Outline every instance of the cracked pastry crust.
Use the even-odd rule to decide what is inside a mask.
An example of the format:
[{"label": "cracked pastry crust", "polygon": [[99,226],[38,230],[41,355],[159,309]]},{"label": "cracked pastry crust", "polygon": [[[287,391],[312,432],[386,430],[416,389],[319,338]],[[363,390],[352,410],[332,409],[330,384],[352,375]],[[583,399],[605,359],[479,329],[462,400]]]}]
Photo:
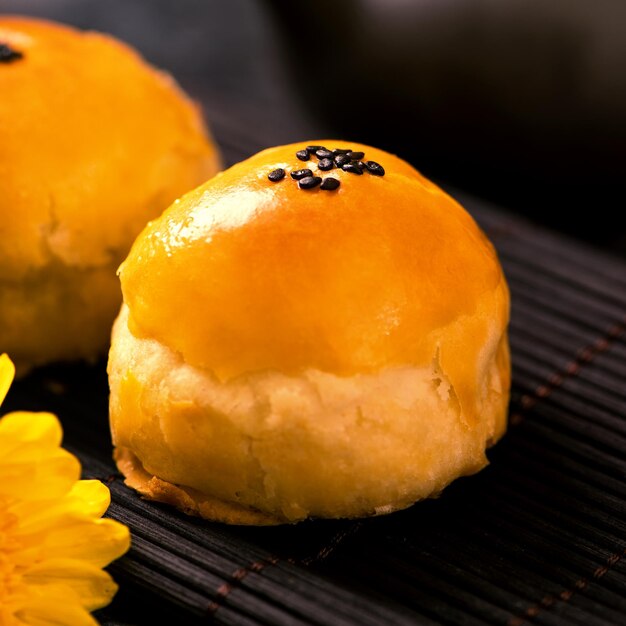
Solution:
[{"label": "cracked pastry crust", "polygon": [[458,399],[435,353],[428,367],[393,367],[379,372],[342,377],[312,369],[299,376],[287,376],[274,372],[255,373],[222,383],[209,372],[187,365],[178,354],[152,339],[138,339],[128,330],[128,308],[124,306],[115,324],[109,362],[111,428],[118,468],[126,477],[126,483],[147,498],[172,504],[184,512],[227,523],[264,525],[296,522],[309,518],[349,518],[385,514],[438,494],[455,478],[477,472],[487,464],[485,449],[503,436],[507,424],[504,403],[508,393],[509,344],[503,338],[497,346],[477,401],[482,420],[472,429],[464,423]]},{"label": "cracked pastry crust", "polygon": [[147,472],[139,460],[128,448],[119,447],[114,450],[114,459],[118,467],[125,477],[125,484],[142,494],[146,499],[161,502],[175,507],[188,515],[193,515],[220,522],[232,524],[265,526],[282,524],[286,520],[231,502],[223,501],[186,486],[167,482]]},{"label": "cracked pastry crust", "polygon": [[133,49],[105,34],[82,31],[44,20],[5,15],[0,18],[0,41],[20,55],[9,63],[0,63],[0,242],[0,350],[11,354],[20,375],[33,366],[60,360],[93,359],[106,355],[112,324],[122,302],[116,271],[139,231],[181,194],[206,180],[220,168],[220,157],[199,110],[170,76],[148,65]]}]

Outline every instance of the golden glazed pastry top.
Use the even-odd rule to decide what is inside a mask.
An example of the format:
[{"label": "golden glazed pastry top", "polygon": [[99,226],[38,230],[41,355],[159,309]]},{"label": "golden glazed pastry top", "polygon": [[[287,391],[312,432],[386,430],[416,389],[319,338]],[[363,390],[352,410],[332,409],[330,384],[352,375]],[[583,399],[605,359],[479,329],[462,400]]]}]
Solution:
[{"label": "golden glazed pastry top", "polygon": [[[294,155],[304,147],[301,143],[267,149],[221,173],[177,201],[139,235],[120,271],[124,300],[130,309],[129,328],[136,336],[154,338],[180,354],[191,365],[213,372],[222,381],[248,372],[273,370],[293,375],[311,368],[339,375],[373,372],[392,365],[429,365],[436,356],[450,377],[461,403],[470,414],[477,381],[482,375],[481,354],[489,359],[508,322],[508,290],[495,250],[469,214],[454,200],[401,159],[373,147],[337,140],[322,140],[314,143],[333,148],[351,148],[383,166],[386,175],[356,174],[341,170],[319,171],[317,157],[303,162]],[[336,177],[341,183],[337,190],[301,189],[289,172],[309,167],[315,175]],[[285,169],[286,177],[274,183],[267,177],[276,168]]]},{"label": "golden glazed pastry top", "polygon": [[133,49],[109,36],[93,32],[84,32],[43,20],[3,15],[0,19],[0,44],[4,52],[0,64],[0,229],[3,250],[0,277],[17,282],[55,258],[62,263],[83,268],[106,265],[112,259],[124,257],[135,234],[175,199],[217,170],[219,158],[197,108],[168,75],[152,68]]}]

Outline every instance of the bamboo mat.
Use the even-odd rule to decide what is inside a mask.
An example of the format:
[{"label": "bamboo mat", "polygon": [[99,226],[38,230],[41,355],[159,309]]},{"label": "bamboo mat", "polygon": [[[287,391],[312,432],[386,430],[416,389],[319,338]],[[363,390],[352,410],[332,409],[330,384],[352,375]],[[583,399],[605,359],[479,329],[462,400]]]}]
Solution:
[{"label": "bamboo mat", "polygon": [[[626,263],[476,200],[455,193],[495,243],[512,291],[511,341],[514,371],[509,433],[489,452],[490,466],[477,475],[456,481],[436,500],[427,500],[394,515],[359,521],[308,522],[293,527],[259,528],[230,527],[187,517],[167,507],[143,501],[124,486],[112,463],[107,421],[107,384],[104,364],[45,368],[14,385],[3,409],[50,410],[59,414],[65,429],[65,446],[82,459],[85,477],[97,477],[110,486],[113,502],[107,514],[131,526],[132,550],[109,568],[121,589],[111,606],[96,615],[102,624],[205,623],[240,625],[305,625],[482,624],[615,625],[626,622]],[[228,152],[231,162],[248,154],[233,143]]]}]

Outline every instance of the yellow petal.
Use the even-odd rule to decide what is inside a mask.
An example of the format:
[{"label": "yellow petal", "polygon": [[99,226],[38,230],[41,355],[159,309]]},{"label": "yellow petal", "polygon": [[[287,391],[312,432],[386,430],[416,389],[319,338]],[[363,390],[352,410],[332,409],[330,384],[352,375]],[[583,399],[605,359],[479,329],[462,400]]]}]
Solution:
[{"label": "yellow petal", "polygon": [[45,588],[49,586],[63,586],[72,591],[85,609],[92,611],[105,606],[110,603],[118,588],[109,574],[98,567],[91,564],[68,558],[58,558],[39,563],[28,569],[22,577],[26,585]]},{"label": "yellow petal", "polygon": [[7,354],[2,354],[0,357],[0,405],[3,402],[14,378],[15,372],[15,366]]},{"label": "yellow petal", "polygon": [[120,523],[111,519],[100,519],[89,522],[57,527],[48,533],[42,545],[42,559],[53,560],[64,558],[77,559],[98,567],[104,567],[125,553],[130,548],[130,533],[128,528]]},{"label": "yellow petal", "polygon": [[27,606],[18,612],[16,616],[21,620],[20,624],[25,624],[29,626],[98,626],[98,622],[90,615],[89,611],[80,605],[66,587],[51,585],[37,596],[29,601]]},{"label": "yellow petal", "polygon": [[70,493],[70,497],[75,498],[79,501],[82,510],[92,516],[101,517],[109,507],[111,499],[108,487],[98,480],[82,480],[74,484]]},{"label": "yellow petal", "polygon": [[69,491],[64,496],[53,499],[30,501],[21,501],[15,503],[7,509],[20,519],[20,528],[18,532],[20,536],[36,533],[56,525],[73,524],[82,520],[92,520],[100,518],[107,509],[110,503],[110,493],[108,488],[98,480],[82,480],[74,483]]},{"label": "yellow petal", "polygon": [[[20,441],[23,442],[38,442],[47,447],[57,447],[61,444],[62,438],[62,427],[57,417],[53,414],[45,412],[32,412],[16,411],[5,415],[0,421],[0,439]],[[0,393],[3,391],[0,385]]]},{"label": "yellow petal", "polygon": [[59,448],[37,458],[30,454],[18,459],[3,459],[0,463],[0,495],[11,499],[16,498],[26,501],[55,498],[60,497],[68,493],[80,476],[80,464],[78,459],[64,449]]}]

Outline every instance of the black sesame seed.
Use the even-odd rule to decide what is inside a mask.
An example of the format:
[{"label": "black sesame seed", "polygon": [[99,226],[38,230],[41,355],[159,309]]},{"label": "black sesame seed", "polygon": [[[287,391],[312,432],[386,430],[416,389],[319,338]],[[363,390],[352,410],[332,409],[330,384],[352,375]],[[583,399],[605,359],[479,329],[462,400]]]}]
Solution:
[{"label": "black sesame seed", "polygon": [[306,150],[301,150],[296,152],[296,157],[300,160],[305,161],[309,160],[309,154],[307,150],[305,149]]},{"label": "black sesame seed", "polygon": [[281,180],[285,177],[285,170],[281,168],[277,168],[269,173],[268,176],[269,180],[273,182],[277,182]]},{"label": "black sesame seed", "polygon": [[0,43],[0,63],[9,63],[23,58],[23,53],[20,52],[14,49],[9,45],[5,43]]},{"label": "black sesame seed", "polygon": [[318,167],[319,169],[324,171],[332,169],[334,167],[334,163],[332,159],[328,158],[322,158],[318,163]]},{"label": "black sesame seed", "polygon": [[350,161],[349,157],[345,154],[341,154],[336,156],[334,160],[337,166],[337,167],[341,167]]},{"label": "black sesame seed", "polygon": [[347,163],[342,166],[342,170],[348,172],[353,173],[358,175],[362,175],[363,173],[356,163],[350,162],[348,163]]},{"label": "black sesame seed", "polygon": [[337,149],[333,149],[332,151],[334,155],[345,154],[351,152],[351,149],[347,148],[349,149],[335,148]]},{"label": "black sesame seed", "polygon": [[305,150],[310,154],[314,154],[317,150],[324,149],[325,149],[324,146],[318,145],[310,145],[305,148]]},{"label": "black sesame seed", "polygon": [[296,180],[299,180],[303,178],[312,176],[313,172],[309,169],[299,169],[301,170],[296,170],[291,172],[291,177]]},{"label": "black sesame seed", "polygon": [[301,189],[311,189],[321,184],[323,178],[316,176],[308,176],[299,180],[298,185]]},{"label": "black sesame seed", "polygon": [[325,148],[321,148],[316,151],[315,154],[318,158],[319,159],[331,158],[333,157],[333,153]]},{"label": "black sesame seed", "polygon": [[384,168],[381,165],[374,161],[367,161],[365,165],[370,173],[377,176],[384,176],[385,172]]},{"label": "black sesame seed", "polygon": [[340,181],[333,177],[327,177],[323,179],[320,187],[321,189],[331,191],[336,190],[340,185]]},{"label": "black sesame seed", "polygon": [[347,153],[348,157],[352,160],[358,160],[363,159],[364,155],[364,152],[360,151],[351,151]]}]

